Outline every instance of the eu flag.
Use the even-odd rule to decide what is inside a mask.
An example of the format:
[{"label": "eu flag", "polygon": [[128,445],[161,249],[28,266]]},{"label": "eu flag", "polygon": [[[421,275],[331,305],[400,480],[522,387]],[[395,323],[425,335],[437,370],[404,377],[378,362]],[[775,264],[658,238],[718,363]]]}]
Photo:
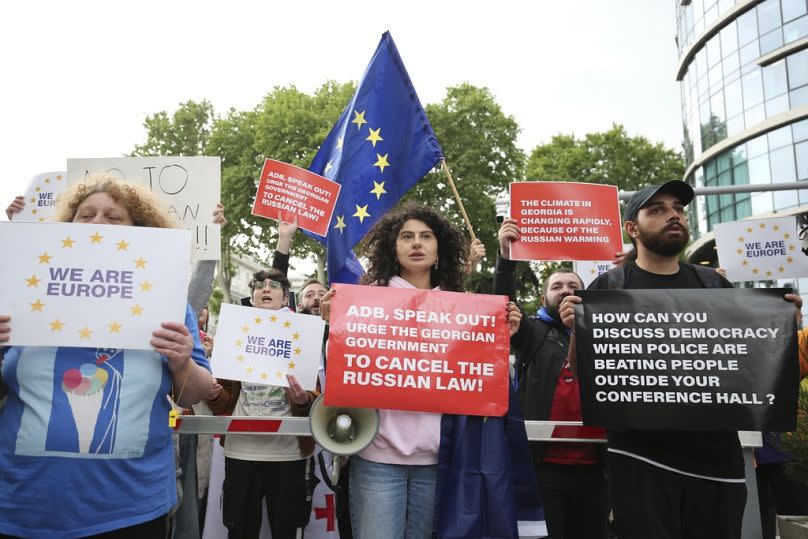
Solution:
[{"label": "eu flag", "polygon": [[316,238],[326,244],[328,252],[328,272],[330,282],[355,283],[364,272],[352,250],[379,218],[399,201],[403,194],[444,158],[436,138],[389,32],[385,32],[352,99],[323,143],[309,169],[342,185],[327,238]]}]

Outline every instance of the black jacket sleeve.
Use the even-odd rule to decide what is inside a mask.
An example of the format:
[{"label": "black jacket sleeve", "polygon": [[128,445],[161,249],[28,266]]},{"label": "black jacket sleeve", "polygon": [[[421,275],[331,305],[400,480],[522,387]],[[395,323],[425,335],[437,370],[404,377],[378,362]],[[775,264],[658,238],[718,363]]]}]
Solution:
[{"label": "black jacket sleeve", "polygon": [[511,301],[516,301],[515,290],[515,277],[517,262],[512,260],[503,259],[498,251],[493,283],[494,287],[494,294],[501,295],[507,295]]}]

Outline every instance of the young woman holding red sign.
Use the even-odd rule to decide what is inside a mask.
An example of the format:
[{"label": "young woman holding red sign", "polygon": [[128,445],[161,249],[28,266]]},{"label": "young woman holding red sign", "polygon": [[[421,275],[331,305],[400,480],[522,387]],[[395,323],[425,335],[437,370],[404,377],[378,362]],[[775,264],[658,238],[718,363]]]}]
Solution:
[{"label": "young woman holding red sign", "polygon": [[[380,427],[376,438],[366,449],[351,458],[350,477],[350,511],[354,535],[357,539],[406,538],[430,538],[433,526],[438,455],[441,438],[441,414],[394,410],[380,410]],[[408,205],[386,214],[370,231],[365,241],[370,266],[360,284],[406,288],[464,291],[463,281],[468,265],[468,242],[461,232],[437,212],[425,206]],[[336,292],[332,289],[321,300],[321,314],[328,322],[331,300]],[[512,332],[518,327],[521,312],[509,303],[508,314]]]}]

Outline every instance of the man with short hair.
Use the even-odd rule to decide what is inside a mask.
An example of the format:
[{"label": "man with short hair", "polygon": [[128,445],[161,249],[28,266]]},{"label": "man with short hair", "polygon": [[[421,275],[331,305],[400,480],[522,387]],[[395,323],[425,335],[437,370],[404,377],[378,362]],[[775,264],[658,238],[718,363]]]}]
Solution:
[{"label": "man with short hair", "polygon": [[317,278],[309,278],[303,285],[300,292],[300,297],[298,305],[300,313],[320,316],[320,302],[322,298],[327,292],[327,288]]},{"label": "man with short hair", "polygon": [[[730,430],[699,431],[665,430],[662,424],[659,430],[613,430],[608,432],[607,465],[610,495],[618,535],[622,539],[657,537],[662,538],[740,538],[746,494],[743,456],[737,432]],[[679,262],[679,256],[690,239],[684,208],[695,198],[692,188],[685,182],[674,180],[661,185],[649,186],[633,194],[626,208],[624,228],[636,249],[636,259],[597,278],[588,289],[650,289],[731,288],[732,284],[712,269]],[[568,296],[562,301],[561,314],[564,324],[572,330],[575,320],[574,305],[583,301],[579,296]],[[784,298],[800,307],[802,302],[798,295],[788,294]],[[575,360],[575,339],[572,335],[570,359]]]},{"label": "man with short hair", "polygon": [[[560,321],[559,306],[564,298],[583,288],[583,283],[578,275],[568,268],[560,268],[550,274],[543,283],[542,305],[535,317],[523,316],[518,331],[511,337],[511,345],[516,355],[516,372],[517,394],[526,420],[581,421],[581,414],[578,381],[567,361],[570,331]],[[555,443],[532,443],[538,487],[542,499],[549,536],[555,539],[605,539],[608,535],[608,510],[607,489],[602,450],[594,444]],[[504,219],[498,234],[500,246],[494,279],[494,293],[506,295],[515,301],[515,272],[517,263],[509,259],[510,242],[519,239],[519,230],[515,219]]]}]

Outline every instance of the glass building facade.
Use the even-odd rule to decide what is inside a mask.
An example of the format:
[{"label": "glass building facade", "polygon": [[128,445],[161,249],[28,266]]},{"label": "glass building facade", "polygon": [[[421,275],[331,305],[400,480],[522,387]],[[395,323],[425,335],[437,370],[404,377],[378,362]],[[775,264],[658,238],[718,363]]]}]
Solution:
[{"label": "glass building facade", "polygon": [[[687,170],[685,180],[697,187],[791,182],[808,179],[808,0],[677,0],[677,41],[680,57],[680,67],[677,77],[680,82],[684,140],[683,144]],[[696,240],[710,233],[717,223],[808,207],[808,186],[803,190],[698,196],[690,212],[692,238]],[[716,257],[711,246],[690,259],[694,262],[707,262],[706,256]]]}]

